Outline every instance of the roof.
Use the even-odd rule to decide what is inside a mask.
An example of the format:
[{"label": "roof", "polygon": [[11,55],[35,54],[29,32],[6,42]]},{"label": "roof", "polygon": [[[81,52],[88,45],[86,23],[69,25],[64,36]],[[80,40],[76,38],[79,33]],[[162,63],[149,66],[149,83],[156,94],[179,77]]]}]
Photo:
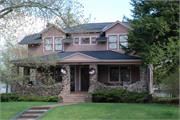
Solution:
[{"label": "roof", "polygon": [[35,34],[29,35],[23,38],[19,43],[20,44],[40,44],[42,41],[42,36],[41,35],[37,33],[38,34]]},{"label": "roof", "polygon": [[62,40],[62,42],[67,43],[72,43],[73,41],[73,39],[71,38],[66,38]]},{"label": "roof", "polygon": [[97,43],[98,42],[102,42],[107,41],[107,37],[99,37],[101,38],[96,38]]},{"label": "roof", "polygon": [[[142,60],[140,59],[142,58],[138,57],[127,55],[120,53],[108,50],[103,50],[105,51],[78,51],[64,52],[60,52],[56,54],[55,54],[46,55],[38,58],[42,58],[43,60],[47,59],[45,60],[50,60],[50,58],[55,59],[55,58],[59,58],[61,59],[65,58],[69,56],[71,56],[75,54],[80,53],[85,55],[88,56],[101,60]],[[14,60],[10,62],[15,63],[19,63],[17,62],[21,63],[19,62],[30,61],[28,62],[33,61],[30,58],[28,59]]]}]

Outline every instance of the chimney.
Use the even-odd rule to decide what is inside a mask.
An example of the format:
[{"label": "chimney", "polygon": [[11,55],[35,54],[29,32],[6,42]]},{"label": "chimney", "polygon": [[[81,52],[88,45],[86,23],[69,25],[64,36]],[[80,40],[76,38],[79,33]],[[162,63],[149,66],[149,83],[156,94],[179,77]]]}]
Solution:
[{"label": "chimney", "polygon": [[50,26],[52,24],[48,22],[46,26],[46,28]]}]

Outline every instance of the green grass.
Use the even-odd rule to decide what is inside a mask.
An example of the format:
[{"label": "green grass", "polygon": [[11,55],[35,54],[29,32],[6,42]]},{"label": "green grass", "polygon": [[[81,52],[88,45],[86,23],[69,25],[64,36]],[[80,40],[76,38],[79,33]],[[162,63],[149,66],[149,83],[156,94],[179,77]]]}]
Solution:
[{"label": "green grass", "polygon": [[37,106],[45,105],[58,104],[58,102],[2,102],[0,103],[1,107],[1,111],[0,112],[1,116],[1,120],[4,119],[9,119],[16,115],[17,114],[28,108],[28,107]]},{"label": "green grass", "polygon": [[44,120],[45,119],[51,120],[60,119],[178,119],[179,117],[179,109],[180,108],[171,106],[158,104],[143,104],[125,103],[88,103],[84,104],[79,104],[64,106],[59,106],[52,109],[40,118],[40,119]]}]

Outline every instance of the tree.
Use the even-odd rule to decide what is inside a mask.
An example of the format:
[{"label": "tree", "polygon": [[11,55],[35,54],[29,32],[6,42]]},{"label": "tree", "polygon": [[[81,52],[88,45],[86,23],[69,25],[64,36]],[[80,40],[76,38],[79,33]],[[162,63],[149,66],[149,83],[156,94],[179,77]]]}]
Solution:
[{"label": "tree", "polygon": [[163,78],[170,74],[170,73],[174,73],[178,69],[179,61],[179,10],[179,1],[148,1],[144,0],[142,1],[138,1],[132,0],[131,5],[134,7],[132,11],[133,15],[132,14],[133,19],[130,19],[126,17],[124,17],[134,29],[133,31],[129,31],[128,38],[127,40],[129,44],[128,48],[125,47],[121,45],[126,54],[128,54],[132,53],[135,55],[141,56],[143,60],[143,62],[140,66],[145,66],[151,64],[153,64],[154,68],[154,82],[155,84],[159,84]]}]

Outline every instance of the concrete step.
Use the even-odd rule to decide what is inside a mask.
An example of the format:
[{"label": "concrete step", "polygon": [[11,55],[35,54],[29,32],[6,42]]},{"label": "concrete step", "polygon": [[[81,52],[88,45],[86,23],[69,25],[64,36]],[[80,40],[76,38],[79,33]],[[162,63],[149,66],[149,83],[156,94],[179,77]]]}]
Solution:
[{"label": "concrete step", "polygon": [[14,120],[36,120],[34,118],[32,119],[20,118]]},{"label": "concrete step", "polygon": [[41,112],[41,114],[47,111],[46,109],[44,110],[45,109],[40,110],[42,109],[38,110],[37,109],[33,110],[27,110],[26,113],[30,114],[31,113],[35,113],[40,114]]},{"label": "concrete step", "polygon": [[37,117],[41,115],[42,114],[24,114],[20,115],[20,118],[27,119],[25,118],[32,119],[37,118]]},{"label": "concrete step", "polygon": [[31,107],[31,110],[47,110],[51,107]]}]

